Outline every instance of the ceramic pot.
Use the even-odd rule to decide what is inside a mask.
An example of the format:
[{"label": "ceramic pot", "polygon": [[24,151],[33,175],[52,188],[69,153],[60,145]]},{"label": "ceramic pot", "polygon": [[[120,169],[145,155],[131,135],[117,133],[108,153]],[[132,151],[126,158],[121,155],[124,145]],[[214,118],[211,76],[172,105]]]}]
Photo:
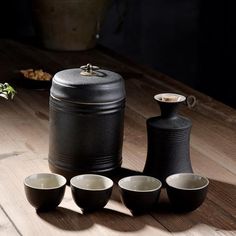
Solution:
[{"label": "ceramic pot", "polygon": [[147,119],[147,131],[148,145],[147,158],[144,170],[144,174],[150,175],[159,179],[164,183],[166,178],[170,175],[177,173],[183,172],[187,172],[191,173],[192,171],[189,148],[190,134],[192,124],[190,120],[184,117],[177,114],[177,108],[180,103],[184,102],[186,98],[182,95],[170,93],[166,93],[162,94],[157,94],[154,98],[158,103],[160,107],[161,111],[161,116],[154,117]]},{"label": "ceramic pot", "polygon": [[[125,92],[124,81],[120,75],[111,71],[99,69],[95,71],[88,71],[78,68],[58,72],[53,78],[50,93],[49,126],[49,166],[52,171],[65,176],[68,180],[75,175],[87,173],[99,173],[108,174],[121,166],[122,158],[123,130],[124,122]],[[89,67],[96,68],[90,65]]]},{"label": "ceramic pot", "polygon": [[36,32],[45,47],[49,49],[60,50],[85,50],[94,47],[96,43],[96,37],[99,32],[104,13],[107,7],[108,0],[35,0],[32,3],[32,9]]}]

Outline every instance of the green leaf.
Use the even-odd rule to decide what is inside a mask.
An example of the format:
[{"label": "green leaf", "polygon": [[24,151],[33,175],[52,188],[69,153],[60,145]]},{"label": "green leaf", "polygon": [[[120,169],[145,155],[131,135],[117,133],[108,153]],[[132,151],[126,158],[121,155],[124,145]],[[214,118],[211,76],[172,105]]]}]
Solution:
[{"label": "green leaf", "polygon": [[8,99],[10,97],[12,100],[14,97],[14,96],[16,93],[15,89],[7,83],[2,84],[1,82],[0,85],[0,96],[6,99]]}]

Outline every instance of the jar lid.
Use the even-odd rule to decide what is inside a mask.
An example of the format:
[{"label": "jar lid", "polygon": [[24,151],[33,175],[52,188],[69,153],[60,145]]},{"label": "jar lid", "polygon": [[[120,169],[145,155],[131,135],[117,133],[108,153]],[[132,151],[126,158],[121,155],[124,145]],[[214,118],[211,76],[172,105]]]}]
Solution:
[{"label": "jar lid", "polygon": [[104,103],[108,103],[117,101],[125,99],[125,89],[124,82],[121,76],[114,72],[106,70],[99,69],[98,67],[92,66],[89,64],[80,68],[63,70],[55,74],[52,80],[52,84],[50,94],[53,98],[70,102],[77,103],[89,103],[93,104]]}]

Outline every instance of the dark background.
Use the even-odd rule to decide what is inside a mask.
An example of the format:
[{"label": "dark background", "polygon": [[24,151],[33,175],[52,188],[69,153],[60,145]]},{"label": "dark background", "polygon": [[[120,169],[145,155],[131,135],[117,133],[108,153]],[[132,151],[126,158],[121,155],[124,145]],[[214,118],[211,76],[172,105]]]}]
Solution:
[{"label": "dark background", "polygon": [[[112,49],[139,63],[145,64],[154,68],[170,76],[231,106],[236,108],[236,93],[235,70],[236,66],[235,53],[235,27],[236,17],[233,1],[221,0],[223,1],[199,0],[112,0],[100,36],[99,42],[103,45]],[[22,39],[35,37],[30,10],[30,0],[6,0],[1,2],[0,13],[0,37],[5,38]]]}]

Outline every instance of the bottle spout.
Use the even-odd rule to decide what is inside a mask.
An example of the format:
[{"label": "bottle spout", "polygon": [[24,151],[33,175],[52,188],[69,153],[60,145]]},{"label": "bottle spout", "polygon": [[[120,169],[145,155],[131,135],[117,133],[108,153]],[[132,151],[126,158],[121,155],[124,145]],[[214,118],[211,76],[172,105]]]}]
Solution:
[{"label": "bottle spout", "polygon": [[182,95],[174,93],[162,93],[154,96],[154,98],[159,104],[161,111],[161,116],[164,117],[170,117],[170,118],[175,116],[178,105],[186,100],[186,97]]},{"label": "bottle spout", "polygon": [[160,93],[162,94],[158,94],[154,96],[154,99],[160,102],[171,103],[178,103],[182,102],[186,100],[186,97],[182,95],[173,93]]}]

